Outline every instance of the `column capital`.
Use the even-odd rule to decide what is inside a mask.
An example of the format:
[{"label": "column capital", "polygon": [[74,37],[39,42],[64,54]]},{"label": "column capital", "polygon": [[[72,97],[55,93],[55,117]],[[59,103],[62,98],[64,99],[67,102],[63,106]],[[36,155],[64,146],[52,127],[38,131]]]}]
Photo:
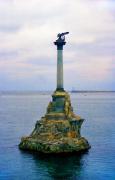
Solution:
[{"label": "column capital", "polygon": [[57,50],[63,50],[63,47],[66,43],[64,40],[60,39],[57,40],[53,43],[57,46]]}]

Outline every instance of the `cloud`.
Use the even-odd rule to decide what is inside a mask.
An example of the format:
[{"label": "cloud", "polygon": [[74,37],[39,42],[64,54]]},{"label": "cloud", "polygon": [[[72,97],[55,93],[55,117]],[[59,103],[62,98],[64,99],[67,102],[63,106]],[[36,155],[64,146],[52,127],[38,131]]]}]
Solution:
[{"label": "cloud", "polygon": [[[47,5],[45,0],[8,0],[0,2],[0,71],[0,75],[5,78],[8,82],[12,81],[12,88],[15,88],[15,80],[19,78],[24,89],[24,81],[29,82],[30,78],[31,80],[30,88],[32,86],[36,77],[40,76],[38,83],[41,82],[41,76],[48,84],[47,88],[51,89],[55,83],[56,67],[56,48],[53,44],[53,42],[56,38],[56,33],[64,31],[70,31],[70,33],[67,37],[67,44],[64,49],[64,55],[65,87],[70,88],[74,85],[76,81],[79,81],[78,87],[94,89],[94,83],[101,88],[100,82],[103,84],[105,89],[111,88],[114,89],[115,87],[108,82],[110,81],[114,83],[113,75],[115,70],[113,63],[115,59],[115,22],[114,24],[115,16],[115,2],[111,0],[103,0],[99,1],[95,0],[73,0],[69,1],[63,0],[47,0]],[[3,81],[2,89],[6,87]],[[68,76],[73,78],[68,78]]]}]

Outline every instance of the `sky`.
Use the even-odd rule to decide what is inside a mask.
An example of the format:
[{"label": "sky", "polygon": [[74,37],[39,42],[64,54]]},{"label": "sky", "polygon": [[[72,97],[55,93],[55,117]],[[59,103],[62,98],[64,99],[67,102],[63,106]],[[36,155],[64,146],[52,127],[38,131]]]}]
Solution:
[{"label": "sky", "polygon": [[55,90],[56,86],[56,70],[57,56],[56,47],[53,43],[57,38],[58,33],[67,31],[71,32],[66,37],[66,44],[64,47],[64,88],[68,90],[74,89],[75,90],[115,90],[115,0],[46,0],[0,0],[0,90]]}]

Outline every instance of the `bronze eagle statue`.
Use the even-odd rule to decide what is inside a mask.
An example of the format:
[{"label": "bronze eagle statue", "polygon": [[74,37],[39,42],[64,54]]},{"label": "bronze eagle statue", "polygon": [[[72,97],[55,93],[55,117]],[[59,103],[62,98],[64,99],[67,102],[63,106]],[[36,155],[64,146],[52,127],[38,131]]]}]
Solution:
[{"label": "bronze eagle statue", "polygon": [[65,33],[60,33],[57,35],[58,39],[63,40],[65,40],[65,35],[69,34],[69,32],[63,32]]}]

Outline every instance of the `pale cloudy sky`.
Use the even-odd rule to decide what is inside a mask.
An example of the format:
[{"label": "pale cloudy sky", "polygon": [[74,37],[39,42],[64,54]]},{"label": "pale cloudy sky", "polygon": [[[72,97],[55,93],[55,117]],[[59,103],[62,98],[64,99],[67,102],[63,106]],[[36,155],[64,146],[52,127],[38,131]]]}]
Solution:
[{"label": "pale cloudy sky", "polygon": [[65,89],[92,90],[115,90],[115,0],[0,0],[0,90],[54,90],[56,86],[56,47],[52,44],[56,39],[57,32],[69,31],[70,33],[66,38],[67,45],[64,48],[64,83]]}]

